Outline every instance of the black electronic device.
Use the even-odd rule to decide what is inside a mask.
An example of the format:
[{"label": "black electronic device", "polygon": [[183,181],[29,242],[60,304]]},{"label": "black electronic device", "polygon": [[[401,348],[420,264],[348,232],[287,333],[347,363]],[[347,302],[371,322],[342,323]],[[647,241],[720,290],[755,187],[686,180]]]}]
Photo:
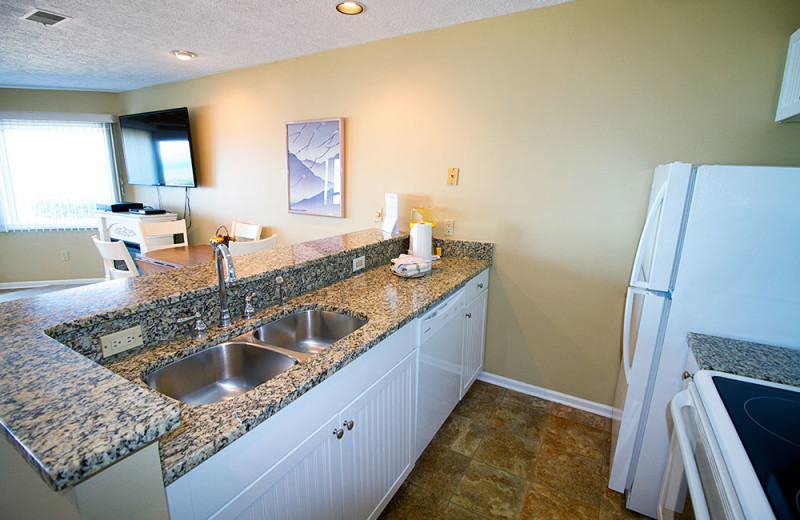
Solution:
[{"label": "black electronic device", "polygon": [[196,184],[188,109],[184,107],[166,110],[119,116],[123,154],[127,173],[128,184],[138,185],[195,187]]},{"label": "black electronic device", "polygon": [[127,212],[133,210],[140,209],[144,207],[143,203],[121,202],[106,204],[96,204],[96,210],[115,212]]},{"label": "black electronic device", "polygon": [[163,209],[145,208],[138,209],[133,209],[129,210],[129,213],[134,214],[145,215],[149,215],[164,214],[168,212]]}]

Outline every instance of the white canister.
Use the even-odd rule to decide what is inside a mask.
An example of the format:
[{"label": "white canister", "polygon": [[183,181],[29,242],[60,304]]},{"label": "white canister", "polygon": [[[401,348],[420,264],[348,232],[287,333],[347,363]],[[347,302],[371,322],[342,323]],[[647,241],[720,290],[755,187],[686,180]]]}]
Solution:
[{"label": "white canister", "polygon": [[432,255],[432,226],[430,223],[422,222],[417,222],[412,225],[410,235],[410,247],[409,254],[423,259],[430,260]]}]

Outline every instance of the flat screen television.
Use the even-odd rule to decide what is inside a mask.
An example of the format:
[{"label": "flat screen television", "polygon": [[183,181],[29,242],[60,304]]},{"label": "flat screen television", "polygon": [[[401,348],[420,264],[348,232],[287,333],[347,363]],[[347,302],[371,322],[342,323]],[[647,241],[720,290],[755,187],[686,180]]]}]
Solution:
[{"label": "flat screen television", "polygon": [[128,184],[139,185],[162,186],[195,187],[197,182],[194,167],[188,112],[187,107],[119,116],[123,153],[127,175]]}]

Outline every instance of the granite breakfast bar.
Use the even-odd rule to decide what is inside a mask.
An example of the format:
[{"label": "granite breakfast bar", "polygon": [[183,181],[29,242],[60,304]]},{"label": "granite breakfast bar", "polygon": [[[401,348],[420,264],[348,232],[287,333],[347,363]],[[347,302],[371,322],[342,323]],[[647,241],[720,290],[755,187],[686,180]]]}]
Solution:
[{"label": "granite breakfast bar", "polygon": [[[408,248],[408,235],[386,238],[376,229],[301,244],[235,259],[238,285],[232,293],[234,327],[223,330],[216,327],[218,304],[213,263],[192,266],[175,271],[104,283],[0,305],[0,419],[4,436],[54,491],[69,488],[158,439],[163,485],[171,483],[322,382],[490,266],[493,252],[492,244],[442,240],[443,257],[430,276],[415,280],[397,278],[388,271],[388,260]],[[338,342],[246,394],[222,403],[198,406],[180,403],[148,389],[141,376],[178,358],[229,339],[290,312],[307,308],[334,309],[369,319],[366,325]],[[145,347],[102,360],[98,337],[134,324],[142,325]],[[176,319],[201,311],[212,334],[203,340],[190,340],[188,327],[175,325]],[[279,274],[288,281],[290,298],[286,311],[275,304],[274,278]],[[244,295],[257,292],[255,320],[241,319]],[[353,257],[366,255],[368,269],[354,274],[350,271]]]}]

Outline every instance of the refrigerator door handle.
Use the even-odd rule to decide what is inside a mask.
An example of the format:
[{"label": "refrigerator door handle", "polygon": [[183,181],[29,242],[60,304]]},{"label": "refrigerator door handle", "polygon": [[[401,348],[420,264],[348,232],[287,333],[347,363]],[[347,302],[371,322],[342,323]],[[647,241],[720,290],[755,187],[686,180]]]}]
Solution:
[{"label": "refrigerator door handle", "polygon": [[649,283],[641,282],[637,279],[637,275],[640,270],[645,249],[648,245],[647,240],[654,227],[660,220],[658,217],[663,205],[668,184],[664,183],[655,197],[647,215],[640,238],[634,259],[632,274],[631,275],[630,286],[645,289],[649,288]]},{"label": "refrigerator door handle", "polygon": [[630,353],[630,346],[631,324],[634,296],[636,294],[645,294],[645,290],[633,287],[629,287],[626,294],[624,315],[623,324],[622,353],[622,363],[626,382],[630,381],[631,364]]}]

